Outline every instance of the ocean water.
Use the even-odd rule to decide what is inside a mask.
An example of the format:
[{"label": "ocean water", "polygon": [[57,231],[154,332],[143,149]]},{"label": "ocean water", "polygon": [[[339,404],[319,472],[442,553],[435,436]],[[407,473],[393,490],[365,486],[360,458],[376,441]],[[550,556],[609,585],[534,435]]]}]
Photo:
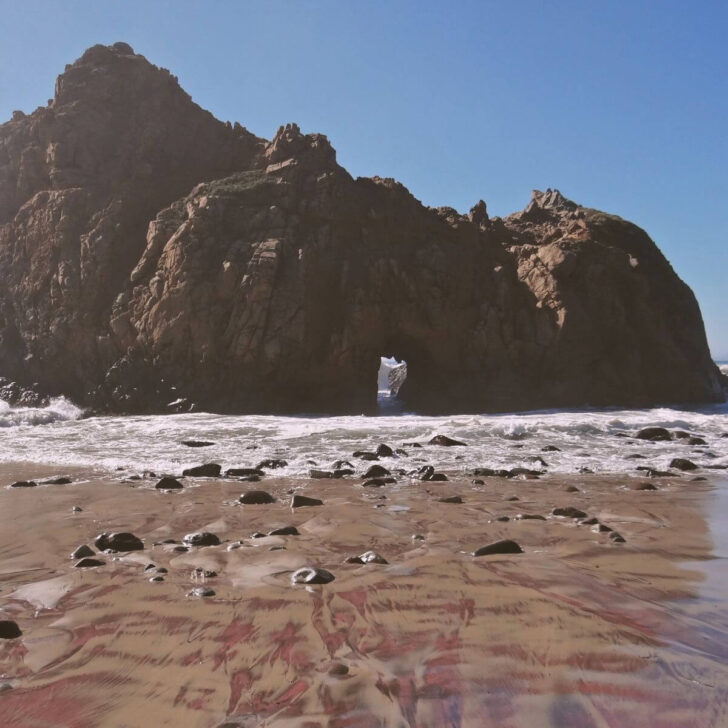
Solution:
[{"label": "ocean water", "polygon": [[[529,458],[542,456],[550,473],[574,473],[585,467],[599,473],[628,473],[640,464],[665,469],[673,457],[687,457],[701,465],[728,465],[728,422],[728,404],[691,409],[674,408],[546,411],[513,414],[428,416],[396,412],[397,403],[382,393],[380,416],[240,416],[199,413],[157,416],[111,416],[83,418],[83,411],[64,398],[54,399],[47,408],[12,408],[0,401],[0,463],[31,462],[64,467],[91,467],[100,472],[135,472],[180,473],[182,468],[206,462],[218,462],[224,467],[249,467],[268,457],[285,458],[289,466],[275,472],[281,475],[304,476],[311,467],[328,468],[337,459],[351,460],[359,471],[366,464],[351,457],[355,450],[372,450],[382,442],[394,448],[403,447],[409,455],[381,460],[384,465],[409,469],[428,463],[453,474],[465,473],[474,467],[541,467]],[[632,433],[649,425],[684,430],[706,439],[706,446],[692,447],[679,440],[655,444],[617,436],[621,433]],[[426,446],[427,441],[438,433],[466,442],[467,447]],[[191,439],[212,441],[214,446],[191,449],[180,442]],[[560,448],[559,452],[541,452],[548,445]],[[422,449],[404,445],[411,442],[423,443]],[[627,459],[637,453],[645,459]]]}]

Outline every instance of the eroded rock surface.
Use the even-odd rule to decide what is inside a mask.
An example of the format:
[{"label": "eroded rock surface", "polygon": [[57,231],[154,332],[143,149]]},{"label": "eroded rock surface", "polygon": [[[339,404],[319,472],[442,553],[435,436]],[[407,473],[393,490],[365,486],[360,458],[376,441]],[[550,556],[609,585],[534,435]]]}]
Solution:
[{"label": "eroded rock surface", "polygon": [[482,200],[465,216],[450,208],[426,208],[394,179],[353,178],[337,164],[334,150],[322,134],[303,134],[294,123],[281,127],[269,143],[238,126],[222,123],[193,103],[171,74],[121,44],[91,48],[59,77],[53,101],[29,115],[19,114],[0,128],[0,273],[5,284],[0,294],[0,372],[22,384],[38,383],[48,394],[65,393],[86,406],[119,411],[168,411],[198,407],[219,411],[362,411],[375,405],[380,355],[407,361],[407,376],[397,393],[410,408],[494,410],[580,405],[643,405],[659,402],[723,400],[722,378],[711,360],[696,299],[644,231],[620,218],[577,205],[554,190],[535,192],[523,212],[491,219]]}]

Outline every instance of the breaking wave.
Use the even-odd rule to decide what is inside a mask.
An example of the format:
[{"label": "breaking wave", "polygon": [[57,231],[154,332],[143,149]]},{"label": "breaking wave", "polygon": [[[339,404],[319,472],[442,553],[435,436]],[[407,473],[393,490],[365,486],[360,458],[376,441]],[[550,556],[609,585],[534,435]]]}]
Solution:
[{"label": "breaking wave", "polygon": [[25,426],[47,425],[53,423],[81,419],[83,411],[69,400],[64,397],[58,397],[50,400],[49,404],[44,407],[12,407],[6,402],[0,399],[0,427],[5,428]]}]

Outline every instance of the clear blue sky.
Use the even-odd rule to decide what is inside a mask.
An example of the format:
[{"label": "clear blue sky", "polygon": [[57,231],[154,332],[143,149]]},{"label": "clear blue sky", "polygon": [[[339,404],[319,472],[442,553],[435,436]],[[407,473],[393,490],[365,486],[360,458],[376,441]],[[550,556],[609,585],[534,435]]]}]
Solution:
[{"label": "clear blue sky", "polygon": [[55,77],[89,45],[124,40],[154,63],[169,68],[195,100],[223,120],[238,121],[258,135],[270,138],[279,124],[296,120],[305,132],[324,131],[338,150],[338,159],[352,174],[394,176],[426,204],[452,206],[463,212],[482,197],[492,214],[504,215],[525,206],[532,188],[558,187],[568,198],[629,218],[648,231],[699,298],[715,358],[728,359],[728,205],[728,3],[724,1],[591,0],[430,2],[426,0],[213,1],[153,0],[0,0],[0,119],[7,120],[14,108],[30,111],[51,97]]}]

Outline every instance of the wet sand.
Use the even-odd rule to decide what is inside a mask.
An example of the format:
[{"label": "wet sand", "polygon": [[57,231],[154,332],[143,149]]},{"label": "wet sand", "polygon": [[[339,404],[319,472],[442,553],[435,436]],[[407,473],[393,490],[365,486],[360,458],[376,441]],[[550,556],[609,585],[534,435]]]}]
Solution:
[{"label": "wet sand", "polygon": [[[154,491],[155,478],[131,483],[76,471],[73,484],[0,490],[0,619],[15,619],[24,635],[0,643],[0,725],[13,727],[262,726],[291,727],[450,726],[557,728],[728,726],[728,543],[719,536],[728,516],[727,481],[692,482],[689,476],[652,479],[657,491],[631,491],[628,477],[553,476],[531,481],[485,478],[482,486],[463,479],[441,483],[403,482],[378,488],[361,488],[361,480],[293,481],[268,476],[256,484],[210,479],[186,479],[182,492]],[[105,566],[76,570],[70,552],[103,531],[131,531],[144,540],[145,551],[102,556]],[[625,536],[621,545],[572,519],[548,516],[555,505],[580,508]],[[200,530],[215,532],[223,544],[180,552],[160,542]],[[305,565],[327,568],[337,577],[332,583],[316,586],[291,585],[290,573]],[[470,551],[506,537],[518,541],[525,553],[474,558]],[[27,464],[0,469],[0,484],[59,473]],[[239,505],[238,495],[261,488],[277,497],[273,505]],[[343,564],[345,558],[373,548],[389,564]],[[290,510],[290,490],[322,499],[325,505]],[[253,533],[295,524],[301,535],[251,538]],[[149,563],[168,569],[162,582],[150,582]],[[205,585],[216,591],[210,598],[187,597],[192,588]],[[545,520],[515,520],[520,513],[547,515]],[[462,496],[463,504],[438,502],[451,495]],[[217,577],[200,577],[196,568],[216,571]],[[581,492],[565,492],[570,483]]]}]

